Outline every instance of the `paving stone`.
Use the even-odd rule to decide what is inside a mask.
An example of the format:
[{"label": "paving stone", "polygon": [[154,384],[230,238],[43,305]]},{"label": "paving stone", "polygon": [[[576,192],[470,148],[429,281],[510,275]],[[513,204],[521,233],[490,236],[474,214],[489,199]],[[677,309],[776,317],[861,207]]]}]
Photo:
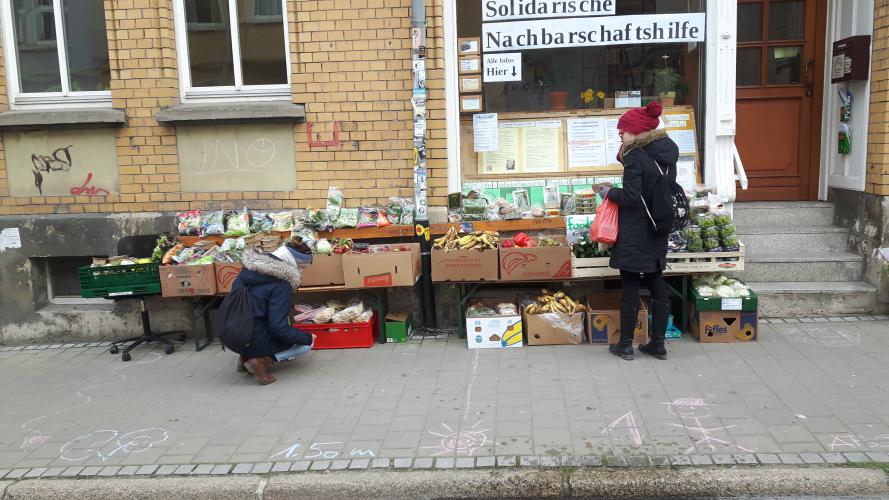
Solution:
[{"label": "paving stone", "polygon": [[692,462],[689,456],[683,455],[674,455],[670,457],[671,465],[676,466],[692,465]]},{"label": "paving stone", "polygon": [[414,459],[413,468],[418,470],[425,469],[432,469],[434,465],[434,459],[429,457],[425,457],[419,458]]},{"label": "paving stone", "polygon": [[258,463],[253,465],[252,473],[257,474],[265,474],[270,472],[273,465],[271,462],[264,462],[262,463]]},{"label": "paving stone", "polygon": [[476,458],[476,466],[482,468],[495,467],[496,463],[496,457],[492,456],[483,456]]},{"label": "paving stone", "polygon": [[842,453],[830,452],[832,453],[820,453],[825,462],[831,464],[843,464],[848,462]]},{"label": "paving stone", "polygon": [[189,475],[194,469],[196,465],[187,464],[183,464],[178,467],[173,473],[175,475]]},{"label": "paving stone", "polygon": [[455,467],[459,469],[466,469],[475,467],[475,459],[471,457],[461,457],[456,459],[455,463]]},{"label": "paving stone", "polygon": [[516,467],[518,464],[518,460],[516,456],[497,456],[497,467]]},{"label": "paving stone", "polygon": [[769,465],[782,464],[781,459],[778,455],[774,454],[757,454],[756,456],[759,462],[764,465]]},{"label": "paving stone", "polygon": [[809,464],[821,464],[825,463],[824,459],[819,454],[815,453],[800,453],[800,457],[804,463]]},{"label": "paving stone", "polygon": [[651,462],[648,456],[644,456],[635,455],[627,457],[628,466],[637,468],[642,467],[651,467]]},{"label": "paving stone", "polygon": [[249,474],[252,470],[254,464],[248,463],[240,463],[236,465],[232,471],[233,474]]},{"label": "paving stone", "polygon": [[625,457],[621,456],[608,456],[605,460],[607,467],[629,467],[629,462]]},{"label": "paving stone", "polygon": [[78,475],[79,476],[88,477],[92,477],[97,476],[102,469],[102,467],[98,466],[93,466],[89,467],[85,467]]},{"label": "paving stone", "polygon": [[8,473],[12,471],[9,469],[0,469],[0,479],[1,479],[8,474]]},{"label": "paving stone", "polygon": [[[47,470],[41,477],[48,478],[55,477],[59,477],[66,469],[66,467],[52,467]],[[3,474],[0,470],[0,478],[2,478]],[[135,471],[135,466],[133,466],[133,467]]]},{"label": "paving stone", "polygon": [[690,458],[693,465],[713,465],[713,459],[708,455],[692,455]]},{"label": "paving stone", "polygon": [[866,454],[872,461],[880,463],[889,463],[889,454],[882,452],[867,452]]},{"label": "paving stone", "polygon": [[291,464],[290,462],[275,462],[271,470],[272,473],[287,472],[290,470]]},{"label": "paving stone", "polygon": [[[59,475],[62,477],[74,477],[78,475],[83,469],[83,467],[69,467],[65,469],[65,471],[61,474]],[[158,466],[152,466],[155,468]]]},{"label": "paving stone", "polygon": [[43,467],[36,467],[38,468],[33,468],[26,473],[23,477],[26,478],[35,478],[39,477],[48,470],[47,468]]},{"label": "paving stone", "polygon": [[436,459],[435,464],[435,469],[451,469],[455,467],[455,459],[451,457],[441,457]]},{"label": "paving stone", "polygon": [[386,468],[390,468],[390,459],[386,458],[374,458],[371,463],[371,468],[375,469]]},{"label": "paving stone", "polygon": [[322,471],[327,470],[330,466],[330,461],[324,460],[318,461],[313,461],[311,466],[309,470],[314,471]]},{"label": "paving stone", "polygon": [[212,475],[227,475],[230,471],[233,465],[229,464],[218,464],[213,467],[210,473]]},{"label": "paving stone", "polygon": [[561,458],[556,456],[540,456],[538,460],[538,465],[542,467],[557,467],[561,466]]},{"label": "paving stone", "polygon": [[411,468],[412,463],[414,459],[408,458],[396,458],[393,462],[393,468],[400,469],[407,469]]},{"label": "paving stone", "polygon": [[580,457],[576,457],[572,455],[568,456],[561,456],[561,466],[566,467],[582,467],[582,461]]},{"label": "paving stone", "polygon": [[108,477],[116,475],[120,468],[119,466],[108,466],[106,467],[105,467],[100,471],[98,475],[104,477]]},{"label": "paving stone", "polygon": [[191,472],[192,475],[208,475],[212,473],[214,466],[213,464],[198,464]]},{"label": "paving stone", "polygon": [[670,458],[667,456],[650,456],[649,459],[652,466],[659,467],[670,466]]},{"label": "paving stone", "polygon": [[339,460],[334,460],[330,465],[330,470],[339,471],[348,469],[350,464],[350,460],[346,459],[341,459]]},{"label": "paving stone", "polygon": [[537,467],[539,464],[539,458],[535,456],[521,456],[519,459],[519,465],[523,467]]},{"label": "paving stone", "polygon": [[780,459],[783,464],[803,464],[804,462],[798,454],[788,453],[780,453],[778,455]]},{"label": "paving stone", "polygon": [[352,459],[349,468],[351,470],[367,470],[370,466],[370,459]]},{"label": "paving stone", "polygon": [[587,467],[599,467],[604,465],[603,458],[597,455],[589,455],[581,457],[582,466]]},{"label": "paving stone", "polygon": [[159,467],[158,465],[146,465],[142,466],[137,470],[136,475],[150,475],[155,473]]},{"label": "paving stone", "polygon": [[711,456],[711,457],[715,465],[735,465],[735,460],[731,455],[725,454],[715,454]]},{"label": "paving stone", "polygon": [[862,463],[872,461],[866,454],[859,452],[847,452],[843,454],[849,462],[854,463]]},{"label": "paving stone", "polygon": [[732,456],[736,463],[740,465],[757,465],[758,463],[755,454],[736,454]]}]

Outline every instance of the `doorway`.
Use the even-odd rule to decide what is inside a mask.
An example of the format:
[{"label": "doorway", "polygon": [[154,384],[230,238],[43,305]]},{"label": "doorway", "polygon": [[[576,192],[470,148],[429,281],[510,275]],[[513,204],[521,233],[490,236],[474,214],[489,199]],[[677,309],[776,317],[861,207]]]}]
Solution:
[{"label": "doorway", "polygon": [[787,201],[816,200],[818,191],[825,42],[827,0],[738,0],[737,52],[736,143],[749,180],[749,190],[738,190],[737,201]]}]

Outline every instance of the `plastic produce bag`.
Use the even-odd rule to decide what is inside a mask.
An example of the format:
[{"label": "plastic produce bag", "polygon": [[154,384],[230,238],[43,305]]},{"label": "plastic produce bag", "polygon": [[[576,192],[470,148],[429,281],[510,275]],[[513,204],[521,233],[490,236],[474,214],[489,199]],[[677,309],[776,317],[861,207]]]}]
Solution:
[{"label": "plastic produce bag", "polygon": [[270,214],[273,222],[272,229],[274,231],[291,231],[294,227],[294,218],[292,212],[279,212]]},{"label": "plastic produce bag", "polygon": [[249,230],[249,215],[246,208],[241,211],[237,211],[229,212],[226,217],[226,229],[225,236],[232,237],[244,236],[248,234]]},{"label": "plastic produce bag", "polygon": [[377,219],[379,215],[378,209],[366,207],[364,207],[359,210],[359,220],[356,226],[358,228],[373,227],[377,227]]},{"label": "plastic produce bag", "polygon": [[181,235],[195,236],[200,235],[201,229],[201,210],[191,210],[193,211],[182,212],[177,214],[177,224],[178,234]]},{"label": "plastic produce bag", "polygon": [[332,186],[328,188],[328,193],[326,211],[328,220],[332,221],[336,221],[340,214],[343,203],[343,194],[339,187]]},{"label": "plastic produce bag", "polygon": [[400,225],[413,225],[415,221],[414,216],[415,205],[409,202],[404,205],[400,221]]},{"label": "plastic produce bag", "polygon": [[252,222],[250,228],[251,233],[259,233],[272,232],[274,225],[274,220],[269,212],[259,211],[252,211]]},{"label": "plastic produce bag", "polygon": [[597,210],[596,215],[590,229],[590,239],[597,242],[609,244],[615,244],[618,234],[618,205],[614,202],[606,198]]},{"label": "plastic produce bag", "polygon": [[224,225],[224,218],[222,210],[218,211],[213,211],[202,214],[201,219],[202,235],[221,235],[225,232]]},{"label": "plastic produce bag", "polygon": [[353,228],[357,226],[359,222],[359,208],[344,208],[346,207],[340,209],[339,216],[336,220],[334,226],[337,228]]}]

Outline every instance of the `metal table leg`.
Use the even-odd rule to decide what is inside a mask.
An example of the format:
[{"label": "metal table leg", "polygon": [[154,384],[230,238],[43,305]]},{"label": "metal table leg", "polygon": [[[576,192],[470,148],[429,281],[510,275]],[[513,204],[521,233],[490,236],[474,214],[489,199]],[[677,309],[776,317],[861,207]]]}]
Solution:
[{"label": "metal table leg", "polygon": [[378,313],[378,343],[382,344],[386,344],[386,335],[385,331],[386,325],[386,316],[388,313],[388,289],[384,288],[379,289],[374,289],[372,293],[375,299],[375,307]]},{"label": "metal table leg", "polygon": [[[190,313],[191,333],[194,338],[196,351],[199,352],[214,342],[210,316],[210,310],[221,302],[222,297],[213,297],[196,299],[191,302]],[[197,322],[199,318],[203,318],[205,334],[205,342],[201,344],[197,329]]]}]

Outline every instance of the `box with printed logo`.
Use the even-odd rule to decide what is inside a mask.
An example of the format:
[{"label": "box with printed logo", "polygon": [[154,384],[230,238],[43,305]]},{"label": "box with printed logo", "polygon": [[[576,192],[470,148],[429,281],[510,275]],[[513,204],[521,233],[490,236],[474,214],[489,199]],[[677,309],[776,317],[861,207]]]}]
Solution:
[{"label": "box with printed logo", "polygon": [[352,253],[344,254],[342,260],[345,286],[349,288],[408,287],[414,285],[421,273],[420,245],[416,243],[405,244],[371,245],[368,253]]},{"label": "box with printed logo", "polygon": [[438,282],[483,281],[498,281],[498,249],[478,250],[473,249],[467,250],[452,250],[448,251],[434,247],[431,252],[432,270],[432,281]]},{"label": "box with printed logo", "polygon": [[572,254],[565,238],[560,236],[552,238],[560,242],[562,246],[534,247],[528,248],[524,247],[500,248],[499,254],[500,274],[500,281],[546,280],[564,278],[569,280],[572,276]]}]

